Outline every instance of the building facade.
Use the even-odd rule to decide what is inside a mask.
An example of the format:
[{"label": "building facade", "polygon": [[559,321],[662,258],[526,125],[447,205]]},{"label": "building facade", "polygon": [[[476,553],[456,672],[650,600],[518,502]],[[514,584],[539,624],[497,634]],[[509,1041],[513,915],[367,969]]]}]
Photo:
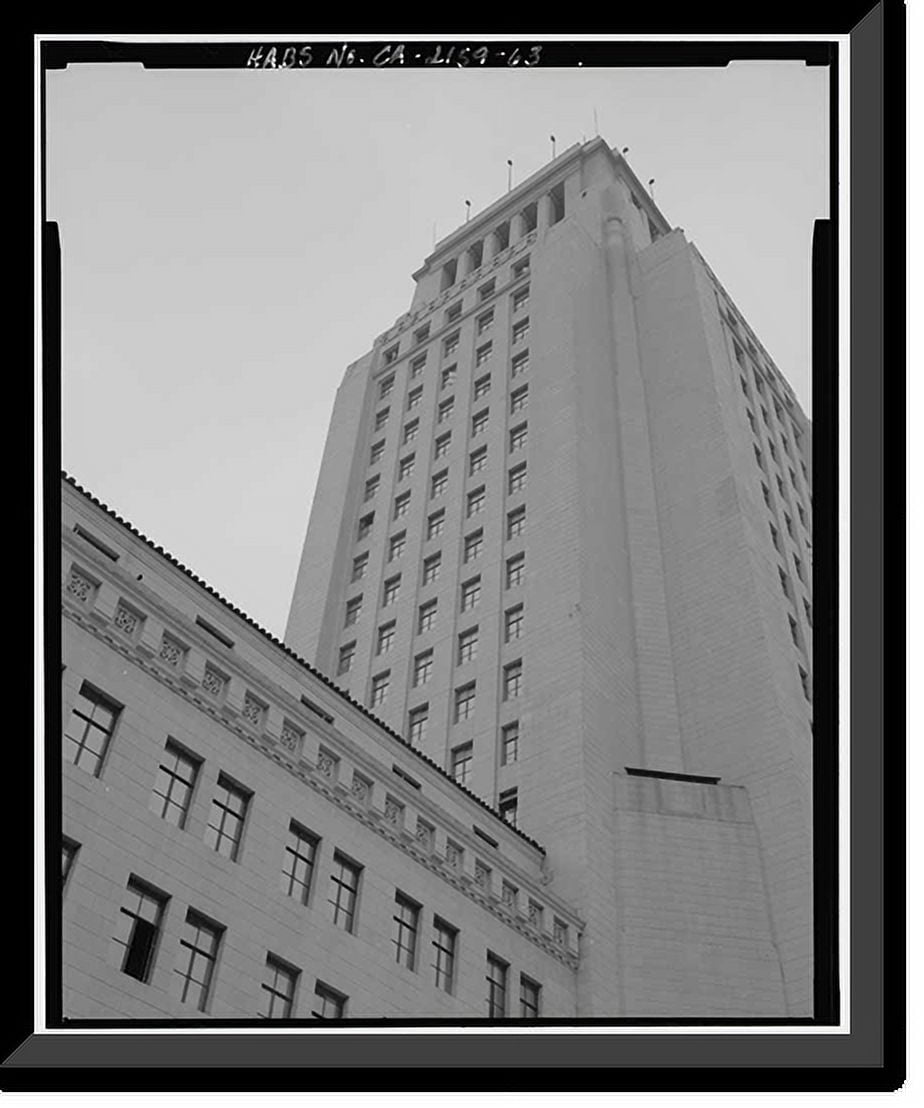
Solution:
[{"label": "building facade", "polygon": [[286,645],[544,849],[549,886],[583,921],[573,1003],[577,1016],[808,1016],[812,1015],[811,430],[795,396],[696,248],[668,224],[621,155],[598,139],[571,148],[438,244],[416,274],[412,307],[348,369],[338,390],[285,635]]}]

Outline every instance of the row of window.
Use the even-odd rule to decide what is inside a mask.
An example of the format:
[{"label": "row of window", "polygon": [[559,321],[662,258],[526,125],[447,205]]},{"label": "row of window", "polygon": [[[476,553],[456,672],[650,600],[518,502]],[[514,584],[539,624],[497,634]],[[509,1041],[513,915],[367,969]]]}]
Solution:
[{"label": "row of window", "polygon": [[[476,682],[472,681],[455,689],[453,701],[453,723],[466,721],[474,714]],[[522,660],[518,659],[504,665],[502,673],[502,695],[505,702],[518,698],[521,694],[522,684]],[[380,707],[386,700],[389,692],[391,671],[387,670],[372,676],[370,688],[370,707]],[[459,664],[472,660],[476,656],[478,628],[476,627],[459,634],[458,649]],[[414,687],[419,687],[428,681],[432,670],[433,656],[432,649],[416,656],[414,661],[413,680]]]}]

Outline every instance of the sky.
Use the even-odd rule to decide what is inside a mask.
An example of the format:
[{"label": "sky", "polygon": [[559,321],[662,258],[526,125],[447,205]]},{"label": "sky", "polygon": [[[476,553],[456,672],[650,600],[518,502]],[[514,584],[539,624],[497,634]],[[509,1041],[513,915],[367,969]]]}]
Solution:
[{"label": "sky", "polygon": [[714,69],[502,69],[158,71],[123,65],[77,66],[47,73],[47,211],[60,227],[63,266],[62,465],[74,479],[277,637],[282,637],[336,390],[344,372],[410,306],[415,272],[435,242],[464,222],[466,199],[474,215],[507,191],[507,158],[514,161],[514,184],[550,160],[552,133],[559,152],[596,134],[622,149],[640,181],[651,179],[658,208],[698,247],[810,414],[810,258],[813,220],[828,214],[828,70],[795,63],[759,62]]}]

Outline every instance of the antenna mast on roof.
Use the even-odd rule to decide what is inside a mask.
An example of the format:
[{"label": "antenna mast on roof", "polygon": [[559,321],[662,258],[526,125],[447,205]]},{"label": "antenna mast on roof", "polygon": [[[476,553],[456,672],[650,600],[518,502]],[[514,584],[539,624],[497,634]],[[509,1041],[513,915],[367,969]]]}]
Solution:
[{"label": "antenna mast on roof", "polygon": [[595,106],[593,110],[594,123],[595,135],[599,137],[599,132],[597,111]]},{"label": "antenna mast on roof", "polygon": [[509,159],[507,160],[508,172],[508,192],[511,190],[512,186],[513,161]]},{"label": "antenna mast on roof", "polygon": [[550,135],[551,146],[552,150],[552,160],[554,160],[556,155],[556,140],[554,135]]},{"label": "antenna mast on roof", "polygon": [[466,223],[468,222],[470,217],[471,201],[469,200],[465,200],[466,212]]}]

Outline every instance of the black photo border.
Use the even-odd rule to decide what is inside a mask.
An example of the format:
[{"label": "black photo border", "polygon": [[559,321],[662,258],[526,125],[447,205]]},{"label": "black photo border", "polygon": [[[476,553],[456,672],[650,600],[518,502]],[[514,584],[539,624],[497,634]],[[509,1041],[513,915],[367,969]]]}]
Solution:
[{"label": "black photo border", "polygon": [[[851,694],[850,965],[851,1030],[837,1030],[837,814],[836,775],[816,783],[816,1011],[816,1021],[685,1021],[699,1025],[741,1023],[741,1032],[658,1035],[657,1028],[678,1020],[576,1021],[580,1034],[478,1034],[474,1019],[465,1035],[429,1034],[423,1021],[386,1021],[402,1033],[376,1034],[377,1021],[366,1021],[362,1032],[317,1035],[215,1033],[223,1022],[131,1023],[132,1033],[96,1033],[85,1020],[80,1029],[51,1032],[33,1027],[34,959],[31,836],[31,794],[23,787],[8,821],[13,860],[7,894],[20,910],[3,916],[10,958],[0,1086],[4,1091],[128,1089],[147,1090],[336,1090],[405,1088],[423,1068],[445,1089],[496,1090],[509,1083],[496,1069],[515,1069],[518,1090],[894,1090],[905,1076],[905,378],[905,9],[900,0],[858,1],[831,11],[821,5],[782,3],[763,13],[715,3],[705,13],[687,8],[645,17],[629,11],[611,26],[543,28],[543,17],[529,19],[538,40],[542,34],[736,34],[742,42],[580,43],[587,64],[664,64],[665,46],[683,49],[686,59],[672,64],[714,64],[723,51],[730,57],[804,57],[824,65],[825,42],[746,41],[753,34],[850,35],[850,407],[851,434],[850,609]],[[813,432],[816,763],[837,756],[838,603],[837,566],[837,158],[831,157],[831,219],[816,223],[813,247]],[[55,225],[46,224],[42,189],[42,281],[43,517],[47,754],[57,751],[61,684],[50,678],[60,664],[60,245]],[[244,44],[196,44],[122,44],[108,31],[86,28],[106,41],[42,43],[40,112],[44,123],[44,72],[69,60],[120,61],[150,53],[151,65],[235,66]],[[44,783],[47,820],[49,909],[56,901],[61,784],[50,774]],[[22,742],[10,750],[16,781],[33,777],[32,748]],[[347,19],[312,16],[315,34],[343,31]],[[60,915],[48,910],[48,949],[60,951]],[[651,1034],[607,1035],[606,1025],[642,1025]],[[838,150],[836,83],[831,104],[832,155]],[[459,34],[436,17],[427,20],[427,33]],[[78,33],[72,26],[31,30],[32,35]],[[119,18],[123,34],[157,33],[150,26],[134,30]],[[187,1035],[160,1032],[178,1026],[203,1028]],[[394,29],[378,36],[382,43],[401,41]],[[53,998],[55,966],[49,963],[49,993]],[[889,539],[889,578],[885,574],[885,538]],[[798,1031],[807,1022],[833,1029]],[[836,45],[827,62],[837,72]]]}]

